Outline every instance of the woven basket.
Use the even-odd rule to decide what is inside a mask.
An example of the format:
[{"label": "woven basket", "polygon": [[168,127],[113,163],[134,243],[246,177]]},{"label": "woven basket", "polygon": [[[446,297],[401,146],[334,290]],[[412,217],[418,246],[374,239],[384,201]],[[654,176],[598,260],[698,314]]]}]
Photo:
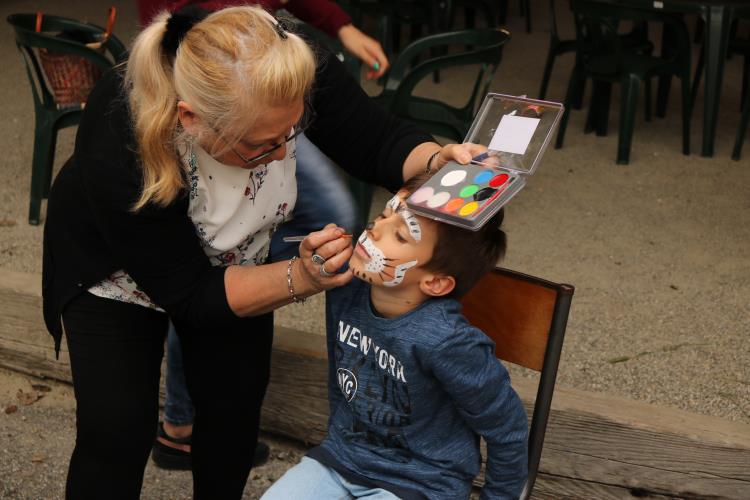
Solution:
[{"label": "woven basket", "polygon": [[[64,108],[77,106],[84,107],[88,96],[96,83],[102,75],[102,70],[86,58],[82,56],[45,49],[39,49],[38,54],[47,84],[53,95],[58,108]],[[111,34],[116,14],[115,7],[110,7],[106,32],[98,36],[90,33],[63,33],[56,36],[83,41],[90,49],[103,51],[103,45],[108,39]],[[36,31],[41,32],[43,14],[38,11],[36,21]]]}]

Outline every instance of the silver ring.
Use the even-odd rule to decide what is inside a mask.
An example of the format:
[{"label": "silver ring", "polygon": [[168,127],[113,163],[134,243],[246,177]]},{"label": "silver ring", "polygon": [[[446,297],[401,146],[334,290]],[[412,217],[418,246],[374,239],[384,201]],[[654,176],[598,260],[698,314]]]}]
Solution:
[{"label": "silver ring", "polygon": [[327,260],[320,255],[316,253],[314,254],[313,254],[311,258],[313,263],[322,266],[326,261]]},{"label": "silver ring", "polygon": [[324,265],[321,265],[319,269],[319,272],[322,277],[328,278],[334,276],[335,276],[336,273],[330,273],[327,271],[325,269]]}]

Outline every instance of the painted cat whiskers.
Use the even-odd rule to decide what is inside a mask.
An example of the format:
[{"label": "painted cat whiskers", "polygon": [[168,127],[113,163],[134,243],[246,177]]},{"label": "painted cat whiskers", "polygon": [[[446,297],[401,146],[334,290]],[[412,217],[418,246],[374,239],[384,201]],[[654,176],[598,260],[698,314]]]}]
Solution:
[{"label": "painted cat whiskers", "polygon": [[[394,259],[386,257],[382,250],[368,237],[368,229],[359,236],[358,242],[369,256],[369,260],[364,267],[364,272],[378,274],[384,286],[391,287],[397,286],[403,282],[407,270],[417,265],[419,261],[413,260],[394,265]],[[409,211],[401,198],[395,196],[386,203],[386,209],[390,209],[393,213],[397,213],[402,217],[411,237],[415,242],[420,243],[422,236],[421,226],[415,215]],[[373,283],[371,278],[362,273],[361,277]],[[372,230],[373,222],[367,228]],[[390,272],[385,270],[393,270]]]},{"label": "painted cat whiskers", "polygon": [[[370,261],[365,264],[365,272],[378,274],[383,282],[383,286],[397,286],[403,281],[406,271],[418,263],[414,260],[394,266],[388,262],[394,260],[385,256],[383,252],[371,241],[365,230],[357,241],[363,247],[370,257]],[[386,273],[386,268],[393,269],[393,274]],[[386,282],[385,277],[392,278]],[[373,280],[369,279],[370,283]]]}]

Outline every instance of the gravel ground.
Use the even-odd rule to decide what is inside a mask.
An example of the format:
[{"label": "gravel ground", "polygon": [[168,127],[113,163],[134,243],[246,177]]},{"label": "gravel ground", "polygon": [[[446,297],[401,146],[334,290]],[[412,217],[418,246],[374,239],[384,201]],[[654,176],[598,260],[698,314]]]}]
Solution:
[{"label": "gravel ground", "polygon": [[[746,255],[750,236],[750,144],[745,145],[745,159],[735,163],[729,158],[739,117],[740,58],[732,58],[726,66],[715,158],[699,157],[703,99],[699,97],[693,117],[692,156],[681,155],[679,97],[674,86],[666,118],[647,123],[638,117],[629,166],[615,165],[618,111],[613,104],[608,137],[582,134],[585,110],[572,112],[564,149],[548,151],[539,170],[507,209],[506,226],[510,239],[506,267],[577,286],[558,378],[561,384],[585,390],[604,392],[750,424],[750,261]],[[41,228],[27,225],[29,170],[33,140],[33,108],[25,75],[9,29],[0,31],[0,60],[8,70],[0,72],[0,101],[6,117],[0,124],[0,143],[5,159],[0,174],[0,267],[27,272],[41,272]],[[30,406],[10,415],[0,414],[3,490],[27,491],[21,487],[41,468],[53,467],[52,456],[65,456],[72,430],[72,410]],[[496,92],[536,95],[548,42],[546,1],[533,1],[534,32],[528,35],[512,9],[510,26],[513,36],[491,88]],[[5,0],[0,6],[0,17],[38,9],[103,22],[106,8],[91,0],[68,0],[63,10],[55,1]],[[276,323],[323,335],[323,301],[318,297],[301,306],[291,306],[279,311]],[[461,71],[443,71],[441,85],[426,82],[418,91],[458,103],[466,81]],[[548,98],[561,100],[573,59],[568,55],[557,61]],[[116,0],[120,15],[116,33],[127,41],[136,30],[134,5]],[[74,132],[68,129],[58,137],[57,166],[70,154]],[[30,462],[35,448],[18,444],[23,439],[43,444],[50,461]],[[570,35],[571,20],[565,11],[559,14],[564,37]],[[23,450],[16,465],[9,465],[5,458]],[[154,484],[172,480],[171,474],[153,477]],[[43,494],[20,498],[53,498],[56,490]],[[380,192],[374,205],[379,209],[386,197]],[[38,424],[21,425],[24,416]],[[62,474],[62,461],[51,473]],[[620,102],[617,88],[612,103]]]},{"label": "gravel ground", "polygon": [[[0,498],[8,500],[34,500],[63,498],[68,461],[74,446],[75,436],[75,403],[71,387],[65,384],[35,379],[0,369]],[[252,471],[243,496],[245,500],[257,499],[280,476],[305,453],[306,448],[298,443],[264,434],[261,438],[270,445],[271,453],[268,462]],[[146,499],[175,500],[192,498],[192,480],[189,472],[161,470],[149,460],[145,474],[141,498]],[[18,395],[20,390],[24,394],[26,405]],[[28,395],[41,395],[40,399],[29,403],[35,396]]]}]

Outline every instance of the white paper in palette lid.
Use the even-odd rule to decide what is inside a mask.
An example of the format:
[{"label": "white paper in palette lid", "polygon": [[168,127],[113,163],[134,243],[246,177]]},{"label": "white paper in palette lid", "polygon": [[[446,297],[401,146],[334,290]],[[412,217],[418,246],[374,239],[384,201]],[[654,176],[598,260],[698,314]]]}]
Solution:
[{"label": "white paper in palette lid", "polygon": [[485,145],[488,149],[488,157],[477,163],[489,166],[497,166],[528,175],[532,174],[537,167],[540,159],[548,145],[563,112],[563,104],[523,97],[492,93],[486,96],[464,141]]}]

